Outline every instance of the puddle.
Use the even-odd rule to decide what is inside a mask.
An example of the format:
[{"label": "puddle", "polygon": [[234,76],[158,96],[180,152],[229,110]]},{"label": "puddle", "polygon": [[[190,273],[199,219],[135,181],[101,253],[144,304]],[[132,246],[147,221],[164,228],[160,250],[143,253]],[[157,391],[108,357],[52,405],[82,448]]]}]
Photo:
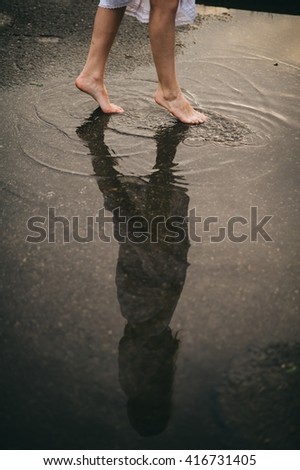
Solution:
[{"label": "puddle", "polygon": [[[290,133],[299,131],[299,65],[286,56],[284,60],[269,53],[261,48],[257,51],[237,44],[228,51],[220,49],[216,55],[215,46],[201,54],[201,45],[188,47],[180,61],[179,71],[184,92],[193,105],[207,113],[209,120],[205,125],[187,128],[176,156],[176,175],[187,178],[187,184],[202,184],[201,174],[205,172],[205,179],[208,172],[213,172],[214,184],[222,184],[225,177],[235,184],[258,178],[273,168],[280,154],[280,148],[289,137]],[[76,90],[71,82],[64,84],[52,82],[40,88],[36,86],[28,101],[21,106],[17,118],[18,140],[25,154],[39,164],[55,170],[81,176],[93,176],[89,154],[75,130],[88,120],[95,108],[93,101]],[[154,104],[152,97],[156,86],[155,80],[147,77],[150,69],[141,67],[136,74],[121,79],[113,78],[108,81],[112,100],[123,106],[126,112],[122,115],[112,115],[106,124],[103,140],[117,159],[119,173],[126,175],[144,177],[154,171],[155,135],[157,131],[174,125],[177,120]],[[285,31],[286,17],[269,17],[265,15],[264,21],[275,30],[282,23]],[[271,150],[277,145],[276,156]],[[212,24],[206,27],[216,32]],[[122,91],[126,82],[126,94]],[[48,41],[57,38],[43,38]],[[244,34],[251,34],[244,29]]]},{"label": "puddle", "polygon": [[[241,433],[243,448],[259,448],[288,441],[290,431],[285,414],[286,393],[279,394],[278,414],[270,438],[260,427],[260,420],[267,424],[272,410],[263,411],[272,400],[274,388],[282,384],[282,370],[290,376],[288,394],[298,380],[299,347],[288,346],[296,334],[296,248],[298,241],[295,212],[298,187],[295,178],[295,161],[300,149],[299,44],[299,18],[233,12],[225,21],[206,22],[186,32],[188,46],[178,58],[178,71],[183,89],[189,100],[208,115],[209,121],[201,126],[185,126],[153,103],[155,84],[153,68],[143,65],[130,74],[110,77],[108,86],[112,100],[127,110],[123,115],[104,115],[90,98],[75,89],[72,82],[55,78],[46,82],[32,81],[12,104],[9,93],[8,107],[13,107],[11,139],[21,152],[15,156],[4,142],[8,164],[7,175],[16,163],[15,179],[32,191],[26,201],[34,214],[47,209],[48,200],[66,213],[86,215],[86,209],[96,211],[101,203],[111,217],[115,240],[109,245],[93,240],[91,244],[62,243],[25,246],[24,239],[15,247],[17,235],[9,239],[10,268],[14,282],[25,279],[20,296],[22,316],[25,304],[24,329],[12,344],[20,342],[23,351],[16,363],[17,347],[7,353],[12,365],[18,363],[26,386],[21,389],[15,367],[8,367],[6,372],[14,385],[12,413],[8,423],[21,423],[17,443],[35,442],[39,447],[84,448],[194,448],[237,447]],[[260,214],[279,214],[272,227],[277,237],[273,244],[197,243],[188,238],[186,218],[193,207],[207,215],[244,215],[258,201]],[[141,224],[160,216],[167,220],[177,217],[183,220],[180,243],[164,243],[170,231],[162,224],[145,243],[137,243],[132,229],[119,229],[123,219],[138,216]],[[265,370],[271,363],[269,380],[266,379],[266,395],[258,397],[255,408],[247,405],[257,387],[265,384]],[[19,231],[21,212],[19,204],[12,219]],[[58,35],[38,39],[46,44],[59,41]],[[255,353],[245,353],[252,344],[262,344]],[[15,317],[15,294],[9,301]],[[231,363],[232,357],[243,357],[240,362]],[[291,423],[296,426],[299,418],[295,415]],[[17,257],[24,250],[21,264]],[[5,209],[10,211],[10,198]]]}]

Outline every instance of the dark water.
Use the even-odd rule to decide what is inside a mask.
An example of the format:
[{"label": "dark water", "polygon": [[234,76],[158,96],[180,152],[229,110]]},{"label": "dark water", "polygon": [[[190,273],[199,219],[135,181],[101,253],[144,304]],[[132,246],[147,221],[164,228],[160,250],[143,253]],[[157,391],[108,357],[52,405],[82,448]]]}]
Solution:
[{"label": "dark water", "polygon": [[[298,229],[299,183],[297,172],[300,146],[299,95],[299,18],[235,12],[227,21],[211,21],[186,33],[187,48],[178,58],[178,71],[187,97],[210,116],[207,124],[199,127],[186,127],[152,104],[156,78],[151,67],[139,67],[132,75],[110,78],[110,95],[127,110],[123,116],[104,116],[89,98],[76,91],[70,82],[52,78],[42,87],[25,86],[22,95],[13,90],[3,95],[9,117],[4,142],[6,186],[3,211],[10,216],[4,240],[6,277],[9,287],[5,292],[6,315],[3,319],[5,368],[1,379],[3,448],[146,448],[244,448],[297,448],[300,435],[300,386]],[[25,244],[27,218],[33,215],[47,216],[48,207],[55,207],[56,213],[64,217],[79,216],[82,235],[86,228],[84,219],[104,207],[110,220],[111,243],[95,238],[89,243],[63,243],[63,230],[58,230],[56,243]],[[218,216],[222,226],[232,216],[249,218],[250,207],[257,207],[259,216],[274,215],[267,227],[273,242],[260,239],[254,242],[248,240],[234,243],[231,236],[216,244],[202,229],[200,242],[191,232],[189,217],[193,208],[201,218]],[[173,226],[153,223],[157,217],[174,222]],[[138,217],[139,229],[123,222]]]}]

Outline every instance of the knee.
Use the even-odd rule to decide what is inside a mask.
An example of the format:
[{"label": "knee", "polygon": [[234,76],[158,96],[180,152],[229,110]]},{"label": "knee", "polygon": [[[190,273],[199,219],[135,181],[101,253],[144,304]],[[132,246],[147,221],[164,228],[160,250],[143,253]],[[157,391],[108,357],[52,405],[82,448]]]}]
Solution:
[{"label": "knee", "polygon": [[179,3],[179,0],[150,0],[150,3],[151,9],[159,11],[162,15],[167,15],[174,16],[176,15]]}]

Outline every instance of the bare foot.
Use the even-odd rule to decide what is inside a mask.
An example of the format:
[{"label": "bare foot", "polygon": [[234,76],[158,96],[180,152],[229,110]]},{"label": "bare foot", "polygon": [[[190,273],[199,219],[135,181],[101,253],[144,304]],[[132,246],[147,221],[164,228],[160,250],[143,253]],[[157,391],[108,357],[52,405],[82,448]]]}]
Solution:
[{"label": "bare foot", "polygon": [[155,95],[155,99],[156,103],[168,110],[172,114],[179,120],[184,123],[193,125],[202,124],[207,121],[208,118],[202,113],[194,109],[184,96],[180,89],[178,95],[168,96],[170,97],[164,96],[162,89],[159,86]]},{"label": "bare foot", "polygon": [[97,102],[104,113],[123,113],[124,109],[110,102],[108,94],[105,85],[94,79],[87,77],[82,74],[81,73],[77,79],[76,78],[75,84],[78,89],[90,95]]}]

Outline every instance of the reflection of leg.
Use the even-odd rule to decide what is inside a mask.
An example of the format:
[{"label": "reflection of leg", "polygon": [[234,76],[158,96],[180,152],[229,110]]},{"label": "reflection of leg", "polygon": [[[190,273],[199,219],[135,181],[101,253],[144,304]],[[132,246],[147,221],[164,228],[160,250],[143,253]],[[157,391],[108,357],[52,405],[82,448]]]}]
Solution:
[{"label": "reflection of leg", "polygon": [[97,11],[95,19],[93,33],[90,47],[86,63],[81,73],[75,83],[78,88],[92,96],[97,101],[103,112],[108,113],[118,113],[124,110],[120,107],[110,103],[107,91],[104,82],[104,73],[107,60],[109,53],[126,8],[108,9],[99,7]]},{"label": "reflection of leg", "polygon": [[178,6],[180,0],[150,0],[151,6],[149,30],[153,57],[158,75],[159,85],[155,97],[156,102],[160,105],[164,107],[182,122],[190,124],[199,124],[206,121],[205,115],[193,109],[182,93],[176,78],[175,63],[175,19]]},{"label": "reflection of leg", "polygon": [[[188,131],[188,127],[180,122],[176,122],[172,127],[167,127],[158,129],[154,136],[156,141],[157,149],[157,154],[155,168],[159,168],[163,169],[165,174],[165,170],[170,170],[174,164],[173,161],[176,155],[178,145],[184,140]],[[150,177],[155,176],[156,173],[153,173]]]}]

